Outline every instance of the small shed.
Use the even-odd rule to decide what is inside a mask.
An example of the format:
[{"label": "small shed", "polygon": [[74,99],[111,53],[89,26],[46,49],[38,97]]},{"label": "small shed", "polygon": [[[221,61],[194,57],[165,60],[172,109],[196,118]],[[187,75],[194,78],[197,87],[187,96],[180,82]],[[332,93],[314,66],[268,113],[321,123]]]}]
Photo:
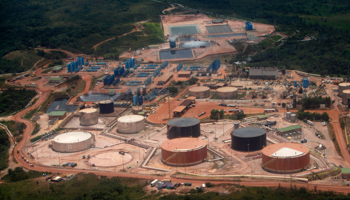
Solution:
[{"label": "small shed", "polygon": [[341,173],[342,179],[350,180],[350,168],[341,168]]},{"label": "small shed", "polygon": [[58,72],[62,71],[63,67],[59,66],[56,66],[52,68],[52,72],[54,73],[58,73]]},{"label": "small shed", "polygon": [[65,111],[53,111],[49,113],[49,120],[57,118],[60,119],[60,120],[65,118],[66,117],[66,113],[68,112]]}]

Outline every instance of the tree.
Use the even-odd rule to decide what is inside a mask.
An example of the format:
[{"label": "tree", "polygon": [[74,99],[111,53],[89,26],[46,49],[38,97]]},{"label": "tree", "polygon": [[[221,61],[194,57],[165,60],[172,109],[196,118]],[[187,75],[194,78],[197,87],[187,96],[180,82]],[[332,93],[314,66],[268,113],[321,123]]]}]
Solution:
[{"label": "tree", "polygon": [[220,117],[220,119],[222,119],[224,118],[224,110],[222,108],[221,111],[220,109],[218,113]]},{"label": "tree", "polygon": [[172,94],[177,94],[178,92],[178,91],[177,87],[171,86],[167,89],[169,89],[169,93]]},{"label": "tree", "polygon": [[286,103],[284,101],[282,104],[283,109],[284,108],[286,107]]}]

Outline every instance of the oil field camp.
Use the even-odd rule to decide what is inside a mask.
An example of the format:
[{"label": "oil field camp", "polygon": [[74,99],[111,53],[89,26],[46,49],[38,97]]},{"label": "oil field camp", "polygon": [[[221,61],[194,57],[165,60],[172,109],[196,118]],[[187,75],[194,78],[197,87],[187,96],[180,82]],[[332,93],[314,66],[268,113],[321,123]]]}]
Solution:
[{"label": "oil field camp", "polygon": [[341,126],[350,106],[350,83],[341,78],[324,77],[296,70],[287,70],[285,66],[256,66],[245,60],[230,62],[230,56],[238,54],[235,44],[240,43],[246,48],[250,44],[257,44],[274,36],[283,40],[285,36],[275,30],[274,26],[261,23],[215,17],[201,13],[185,13],[159,15],[164,42],[133,49],[128,48],[116,59],[106,59],[92,55],[74,54],[55,67],[40,67],[26,76],[20,76],[7,80],[7,84],[35,89],[38,93],[32,110],[24,109],[21,114],[30,120],[33,127],[37,127],[37,133],[26,135],[15,156],[25,163],[30,163],[30,168],[48,169],[99,174],[103,176],[128,175],[157,178],[149,187],[173,189],[182,184],[169,183],[171,179],[186,180],[188,186],[194,180],[250,182],[281,181],[305,184],[313,181],[349,184],[349,180],[339,180],[341,168],[350,167],[345,159],[338,154],[349,142],[346,131],[340,147],[334,143],[341,131]]}]

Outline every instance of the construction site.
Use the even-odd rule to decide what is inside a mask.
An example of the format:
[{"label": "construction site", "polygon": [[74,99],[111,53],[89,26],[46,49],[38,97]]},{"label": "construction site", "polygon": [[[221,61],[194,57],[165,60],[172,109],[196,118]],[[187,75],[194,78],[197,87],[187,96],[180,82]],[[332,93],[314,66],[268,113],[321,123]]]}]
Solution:
[{"label": "construction site", "polygon": [[[214,19],[202,14],[196,15],[168,15],[160,16],[167,43],[136,52],[125,52],[120,58],[127,58],[122,61],[92,61],[88,56],[78,55],[59,68],[52,70],[41,68],[16,80],[8,80],[8,84],[18,85],[36,89],[41,100],[34,105],[47,101],[47,109],[34,115],[32,120],[41,126],[39,133],[34,136],[27,134],[20,144],[16,146],[18,160],[30,168],[61,171],[74,168],[77,172],[103,172],[116,173],[121,172],[144,175],[160,174],[164,179],[179,178],[207,180],[290,181],[305,183],[316,181],[320,183],[345,185],[350,183],[347,179],[342,182],[338,179],[341,168],[350,167],[349,153],[346,146],[349,142],[347,132],[343,133],[338,122],[340,117],[346,116],[350,102],[350,83],[335,84],[331,78],[323,78],[317,75],[291,70],[279,69],[272,67],[251,67],[247,64],[236,63],[230,64],[221,59],[213,59],[210,63],[197,65],[181,63],[189,60],[194,61],[208,56],[237,52],[231,43],[237,40],[254,43],[275,32],[274,26],[242,21],[237,21]],[[330,98],[330,103],[320,103],[309,112],[326,112],[330,117],[330,121],[298,119],[297,111],[303,105],[294,103],[313,97]],[[50,93],[67,91],[72,83],[67,81],[78,75],[85,84],[82,92],[72,97],[63,96],[47,100]],[[219,119],[212,118],[212,110],[223,110],[223,116]],[[238,114],[244,115],[244,119],[237,119]],[[28,108],[22,112],[26,113],[34,108]],[[169,88],[177,88],[176,93]],[[334,139],[339,147],[335,146]]]}]

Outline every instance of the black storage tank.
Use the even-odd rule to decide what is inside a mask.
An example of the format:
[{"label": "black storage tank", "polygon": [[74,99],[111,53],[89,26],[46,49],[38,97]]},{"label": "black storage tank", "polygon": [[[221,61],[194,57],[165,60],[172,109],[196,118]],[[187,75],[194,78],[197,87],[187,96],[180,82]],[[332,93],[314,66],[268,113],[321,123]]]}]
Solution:
[{"label": "black storage tank", "polygon": [[261,128],[251,127],[244,127],[246,128],[241,128],[233,130],[231,133],[231,148],[238,151],[255,151],[260,150],[264,147],[266,146],[266,132],[265,130]]},{"label": "black storage tank", "polygon": [[112,101],[108,100],[104,101],[101,101],[99,102],[100,112],[98,113],[102,114],[106,114],[113,113],[114,111],[114,105]]},{"label": "black storage tank", "polygon": [[199,119],[193,118],[176,118],[178,119],[173,119],[167,122],[167,138],[170,139],[182,137],[199,137],[200,135],[200,123]]}]

